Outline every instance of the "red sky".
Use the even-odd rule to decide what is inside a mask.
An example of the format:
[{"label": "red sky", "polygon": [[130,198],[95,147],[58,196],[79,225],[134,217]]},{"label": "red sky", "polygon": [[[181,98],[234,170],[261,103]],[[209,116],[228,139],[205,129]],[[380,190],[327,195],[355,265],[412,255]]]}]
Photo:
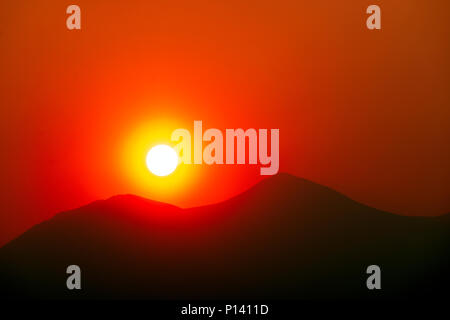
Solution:
[{"label": "red sky", "polygon": [[[192,128],[193,120],[202,120],[205,128],[280,128],[280,170],[332,187],[356,200],[380,209],[407,215],[435,215],[450,211],[450,147],[450,70],[449,66],[450,4],[446,1],[247,1],[243,0],[217,1],[76,1],[82,12],[82,31],[66,30],[66,8],[72,1],[1,1],[0,8],[0,137],[2,148],[0,163],[0,245],[57,212],[121,193],[131,193],[188,207],[223,200],[246,189],[261,178],[258,166],[189,166],[165,181],[156,179],[146,171],[140,177],[134,167],[139,160],[136,143],[147,138],[169,140],[170,131],[179,127]],[[369,31],[365,26],[365,7],[376,3],[382,8],[382,31]]]}]

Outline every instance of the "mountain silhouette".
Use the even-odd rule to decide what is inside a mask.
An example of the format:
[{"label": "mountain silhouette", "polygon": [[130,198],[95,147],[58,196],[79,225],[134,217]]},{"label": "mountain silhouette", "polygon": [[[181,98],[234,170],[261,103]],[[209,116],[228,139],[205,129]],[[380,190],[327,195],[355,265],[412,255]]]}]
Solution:
[{"label": "mountain silhouette", "polygon": [[[407,298],[437,297],[449,283],[448,267],[449,239],[449,215],[431,218],[401,216],[377,210],[356,202],[333,190],[306,180],[285,174],[280,174],[264,180],[242,194],[221,203],[186,209],[130,195],[120,195],[59,214],[47,221],[35,226],[0,249],[0,296],[12,298],[102,298],[201,299],[358,298]],[[66,267],[77,264],[81,269],[82,290],[68,290],[66,286]],[[368,290],[366,286],[366,270],[369,265],[378,265],[381,269],[381,290]]]}]

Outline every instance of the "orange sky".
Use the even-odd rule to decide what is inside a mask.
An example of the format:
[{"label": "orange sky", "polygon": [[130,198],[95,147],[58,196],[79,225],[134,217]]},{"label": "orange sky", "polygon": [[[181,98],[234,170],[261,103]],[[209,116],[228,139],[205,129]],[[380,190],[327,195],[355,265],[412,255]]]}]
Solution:
[{"label": "orange sky", "polygon": [[[450,147],[450,96],[449,39],[450,3],[446,1],[243,1],[174,1],[75,1],[82,9],[82,31],[67,31],[65,9],[72,1],[1,1],[0,8],[0,137],[2,148],[0,163],[0,244],[55,213],[119,193],[131,193],[184,206],[190,206],[219,201],[241,192],[260,179],[258,166],[192,166],[180,169],[167,183],[150,176],[137,177],[132,174],[135,154],[128,156],[133,144],[146,135],[159,139],[179,127],[192,128],[193,120],[203,120],[204,128],[280,128],[280,169],[333,188],[356,200],[380,209],[408,215],[435,215],[450,211]],[[376,3],[382,8],[382,31],[368,31],[365,26],[365,7]]]}]

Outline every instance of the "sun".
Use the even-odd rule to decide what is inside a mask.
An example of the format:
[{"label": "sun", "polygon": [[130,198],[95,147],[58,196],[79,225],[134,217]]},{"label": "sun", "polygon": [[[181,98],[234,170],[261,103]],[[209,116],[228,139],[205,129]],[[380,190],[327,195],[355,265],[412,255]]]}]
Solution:
[{"label": "sun", "polygon": [[166,176],[172,173],[177,167],[179,158],[177,152],[171,147],[167,145],[162,144],[154,146],[147,154],[146,159],[146,164],[148,169],[154,174],[158,176]]}]

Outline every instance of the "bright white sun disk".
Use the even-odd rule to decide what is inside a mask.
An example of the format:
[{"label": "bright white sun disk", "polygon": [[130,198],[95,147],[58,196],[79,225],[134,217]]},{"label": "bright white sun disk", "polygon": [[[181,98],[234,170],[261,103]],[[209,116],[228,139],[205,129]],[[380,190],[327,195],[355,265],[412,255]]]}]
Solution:
[{"label": "bright white sun disk", "polygon": [[172,173],[176,168],[178,164],[178,156],[176,151],[170,146],[161,144],[151,148],[147,155],[146,160],[147,168],[154,174],[158,176],[166,176]]}]

